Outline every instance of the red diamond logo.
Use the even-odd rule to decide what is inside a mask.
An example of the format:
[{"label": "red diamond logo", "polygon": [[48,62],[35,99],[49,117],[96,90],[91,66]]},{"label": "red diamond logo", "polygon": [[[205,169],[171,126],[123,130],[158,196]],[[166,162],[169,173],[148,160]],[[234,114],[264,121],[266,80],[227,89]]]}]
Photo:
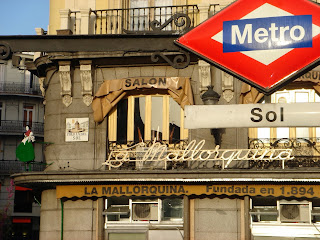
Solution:
[{"label": "red diamond logo", "polygon": [[187,49],[212,64],[245,82],[259,89],[266,94],[270,94],[289,82],[300,76],[320,63],[320,5],[307,0],[294,0],[290,1],[284,0],[239,0],[234,3],[184,35],[175,41],[179,46]]}]

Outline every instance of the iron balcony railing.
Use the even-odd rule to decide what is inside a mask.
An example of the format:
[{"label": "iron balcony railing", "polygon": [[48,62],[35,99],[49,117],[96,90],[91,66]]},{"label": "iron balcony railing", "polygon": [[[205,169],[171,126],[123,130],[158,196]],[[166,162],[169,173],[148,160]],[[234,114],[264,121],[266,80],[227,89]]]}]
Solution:
[{"label": "iron balcony railing", "polygon": [[44,132],[44,123],[38,122],[28,122],[24,121],[6,120],[1,120],[0,123],[0,133],[12,134],[16,134],[21,135],[27,130],[25,128],[27,124],[31,129],[35,136],[39,135],[42,136],[43,136]]},{"label": "iron balcony railing", "polygon": [[42,162],[34,162],[26,163],[15,160],[0,160],[0,173],[5,174],[3,173],[10,174],[23,172],[30,171],[44,171],[45,167],[46,169],[46,164]]},{"label": "iron balcony railing", "polygon": [[31,88],[29,84],[18,83],[4,82],[0,82],[0,93],[13,94],[26,94],[31,95],[42,96],[40,88],[40,86],[35,84]]},{"label": "iron balcony railing", "polygon": [[[249,138],[249,148],[254,149],[292,149],[292,156],[294,156],[294,159],[286,162],[286,167],[293,168],[299,168],[306,167],[304,168],[315,167],[320,167],[320,138]],[[266,162],[260,161],[256,161],[251,163],[251,167],[256,168],[260,168],[264,169],[271,168],[276,168],[280,167],[279,162],[273,161]]]},{"label": "iron balcony railing", "polygon": [[[158,34],[162,32],[168,34],[180,34],[185,32],[199,23],[198,15],[199,11],[197,5],[181,5],[177,6],[170,6],[148,7],[138,8],[116,9],[92,10],[90,16],[95,18],[94,25],[94,34],[125,34],[154,33]],[[79,22],[80,12],[75,11],[70,13],[71,22],[73,22],[73,28],[72,30],[75,34],[79,28]]]}]

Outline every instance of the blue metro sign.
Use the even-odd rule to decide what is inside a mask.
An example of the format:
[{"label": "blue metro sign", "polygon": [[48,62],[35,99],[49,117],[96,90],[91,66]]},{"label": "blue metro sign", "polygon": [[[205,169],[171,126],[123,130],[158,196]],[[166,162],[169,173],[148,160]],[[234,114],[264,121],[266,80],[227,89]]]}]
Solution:
[{"label": "blue metro sign", "polygon": [[193,52],[205,60],[245,82],[259,89],[263,92],[269,94],[275,91],[286,83],[298,77],[308,70],[320,63],[320,5],[307,0],[238,0],[206,21],[176,40],[176,44]]}]

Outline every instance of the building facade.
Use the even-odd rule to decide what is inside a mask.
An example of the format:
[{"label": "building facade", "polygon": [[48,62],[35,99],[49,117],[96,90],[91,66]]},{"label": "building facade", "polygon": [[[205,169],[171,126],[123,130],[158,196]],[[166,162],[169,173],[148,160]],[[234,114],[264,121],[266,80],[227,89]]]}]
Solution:
[{"label": "building facade", "polygon": [[[88,51],[50,52],[38,58],[29,69],[38,72],[45,94],[45,117],[44,142],[53,143],[45,146],[45,156],[48,167],[42,172],[29,172],[14,175],[16,184],[41,190],[40,239],[146,239],[150,240],[171,239],[257,239],[317,239],[319,232],[319,211],[320,207],[318,179],[319,129],[315,127],[301,128],[265,128],[185,129],[184,110],[187,105],[217,104],[222,105],[254,103],[303,102],[318,102],[320,71],[319,66],[270,96],[264,96],[255,89],[188,53],[168,51],[138,36],[156,36],[164,41],[170,36],[178,37],[228,5],[230,1],[217,1],[213,3],[197,1],[76,1],[60,0],[51,2],[48,34],[86,35],[91,34],[92,39],[107,34],[124,46],[127,39],[138,39],[130,51],[121,50],[92,52]],[[141,52],[140,45],[152,46],[152,50]]]},{"label": "building facade", "polygon": [[[40,193],[38,203],[34,194],[30,188],[15,186],[13,181],[10,177],[11,174],[29,171],[43,171],[45,167],[44,163],[43,146],[43,115],[44,117],[43,97],[39,87],[38,78],[26,69],[25,61],[33,61],[33,55],[25,54],[17,54],[14,59],[0,62],[0,90],[1,94],[0,101],[0,158],[0,163],[1,189],[0,198],[1,220],[1,232],[3,239],[21,238],[38,239],[39,234],[40,216]],[[18,160],[16,156],[16,149],[23,139],[23,135],[26,131],[26,126],[29,126],[33,132],[37,142],[34,143],[35,159],[30,163],[26,163]]]}]

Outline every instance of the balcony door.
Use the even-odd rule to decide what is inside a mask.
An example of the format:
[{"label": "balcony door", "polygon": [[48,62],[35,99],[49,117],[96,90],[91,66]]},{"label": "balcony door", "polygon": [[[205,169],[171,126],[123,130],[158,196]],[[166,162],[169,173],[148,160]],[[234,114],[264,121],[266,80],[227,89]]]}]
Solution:
[{"label": "balcony door", "polygon": [[32,105],[24,105],[24,109],[23,124],[24,127],[28,125],[31,129],[32,128],[32,124],[34,111],[34,106]]}]

